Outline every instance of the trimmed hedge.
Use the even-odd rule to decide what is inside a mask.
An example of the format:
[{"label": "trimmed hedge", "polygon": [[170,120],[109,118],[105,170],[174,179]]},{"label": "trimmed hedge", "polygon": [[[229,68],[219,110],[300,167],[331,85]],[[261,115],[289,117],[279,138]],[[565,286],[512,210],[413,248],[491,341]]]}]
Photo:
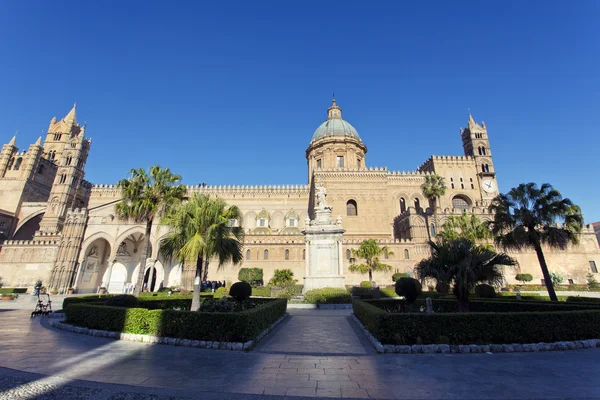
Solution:
[{"label": "trimmed hedge", "polygon": [[271,287],[267,286],[261,286],[257,287],[252,288],[252,296],[265,297],[271,297]]},{"label": "trimmed hedge", "polygon": [[364,287],[352,287],[351,291],[351,295],[360,297],[361,300],[368,299],[380,299],[381,295],[380,288],[374,287],[376,288]]},{"label": "trimmed hedge", "polygon": [[600,298],[585,297],[573,296],[569,296],[566,300],[567,303],[600,303]]},{"label": "trimmed hedge", "polygon": [[0,288],[0,295],[5,294],[22,294],[27,292],[27,288]]},{"label": "trimmed hedge", "polygon": [[389,313],[374,305],[375,302],[357,300],[353,302],[353,312],[367,329],[383,344],[430,344],[444,342],[450,344],[484,344],[529,343],[580,340],[597,338],[600,331],[600,309],[583,309],[575,311],[522,312],[448,313]]},{"label": "trimmed hedge", "polygon": [[[469,308],[470,312],[522,312],[567,311],[587,309],[599,309],[600,305],[588,304],[575,304],[527,301],[523,302],[509,300],[475,299],[469,300]],[[436,299],[432,301],[434,313],[453,313],[458,312],[458,303],[456,299]],[[389,299],[387,300],[371,300],[369,303],[378,307],[387,312],[393,313],[402,308],[402,301]],[[426,303],[424,299],[418,299],[413,306],[413,310],[419,310],[420,307],[425,307]]]},{"label": "trimmed hedge", "polygon": [[113,307],[80,303],[72,303],[65,308],[66,322],[87,328],[138,334],[144,334],[194,340],[215,341],[245,342],[253,339],[285,314],[287,305],[285,299],[270,299],[263,305],[246,311],[226,313],[214,312],[209,313],[171,310],[152,310],[141,308],[131,308]]},{"label": "trimmed hedge", "polygon": [[320,289],[316,289],[310,290],[305,293],[305,299],[307,303],[315,304],[319,303],[336,304],[348,304],[352,303],[352,299],[351,295],[347,290],[338,288],[322,288]]}]

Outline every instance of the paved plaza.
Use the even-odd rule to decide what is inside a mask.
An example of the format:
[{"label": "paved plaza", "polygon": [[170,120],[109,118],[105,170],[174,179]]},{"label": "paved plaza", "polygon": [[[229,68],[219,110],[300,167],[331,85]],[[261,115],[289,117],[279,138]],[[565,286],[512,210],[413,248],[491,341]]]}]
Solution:
[{"label": "paved plaza", "polygon": [[99,338],[56,330],[50,327],[46,318],[29,319],[28,310],[0,310],[0,390],[0,399],[44,398],[51,399],[155,399],[270,399],[274,395],[289,399],[293,396],[398,399],[517,399],[600,398],[600,389],[596,374],[600,349],[562,352],[499,354],[452,354],[412,355],[376,354],[351,319],[351,310],[290,310],[290,315],[250,353],[155,345]]}]

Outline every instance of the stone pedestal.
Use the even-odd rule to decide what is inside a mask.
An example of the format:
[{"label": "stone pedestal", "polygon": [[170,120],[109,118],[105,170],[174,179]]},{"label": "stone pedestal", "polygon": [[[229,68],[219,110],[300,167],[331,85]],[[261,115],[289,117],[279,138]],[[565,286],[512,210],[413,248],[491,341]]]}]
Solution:
[{"label": "stone pedestal", "polygon": [[341,220],[340,216],[336,221],[332,220],[332,211],[331,207],[325,206],[315,209],[315,219],[306,221],[306,227],[304,231],[306,246],[305,271],[304,284],[303,292],[313,289],[329,287],[341,288],[345,288],[345,278],[343,268],[342,239],[344,231],[341,225]]}]

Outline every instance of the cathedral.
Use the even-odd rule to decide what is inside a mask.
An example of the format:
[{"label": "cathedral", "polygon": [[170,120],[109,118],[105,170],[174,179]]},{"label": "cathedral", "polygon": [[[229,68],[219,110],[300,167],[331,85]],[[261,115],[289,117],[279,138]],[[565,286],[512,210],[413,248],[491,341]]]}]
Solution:
[{"label": "cathedral", "polygon": [[[239,267],[263,268],[265,283],[271,278],[275,269],[291,269],[301,285],[307,271],[305,225],[314,217],[316,187],[324,187],[334,216],[345,231],[341,244],[340,258],[346,285],[357,284],[368,277],[348,271],[351,251],[364,240],[373,238],[392,251],[383,261],[394,268],[391,272],[373,274],[374,281],[381,285],[391,284],[392,272],[412,273],[416,263],[429,255],[428,236],[434,236],[450,215],[474,214],[483,220],[490,220],[489,203],[499,192],[486,123],[477,123],[470,114],[467,126],[460,130],[464,156],[431,156],[413,171],[399,172],[369,165],[366,158],[368,150],[355,128],[342,117],[342,110],[334,101],[327,111],[327,118],[314,132],[306,150],[308,184],[273,186],[188,186],[188,194],[203,193],[218,196],[242,209],[243,219],[231,222],[245,228],[244,259],[241,265],[209,265],[208,280],[236,281]],[[32,287],[39,278],[48,289],[63,291],[73,287],[80,293],[95,293],[103,286],[111,293],[129,292],[137,280],[145,230],[141,224],[120,220],[115,213],[115,205],[120,199],[120,192],[114,184],[92,184],[84,179],[86,161],[92,142],[85,135],[86,127],[77,123],[75,105],[62,120],[52,118],[45,138],[41,137],[25,151],[19,151],[15,137],[2,147],[0,155],[0,276],[4,285],[12,287]],[[567,283],[585,284],[588,273],[597,274],[596,266],[600,261],[600,250],[592,226],[585,226],[579,244],[564,251],[545,250],[550,271],[561,274]],[[155,223],[151,236],[151,250],[144,274],[145,287],[154,291],[171,286],[191,288],[195,267],[163,259],[159,254],[159,242],[168,232],[168,228]],[[510,253],[519,261],[519,268],[505,272],[506,281],[513,284],[516,273],[531,273],[539,285],[543,277],[534,251]],[[438,174],[445,179],[447,191],[433,207],[420,191],[427,174]]]}]

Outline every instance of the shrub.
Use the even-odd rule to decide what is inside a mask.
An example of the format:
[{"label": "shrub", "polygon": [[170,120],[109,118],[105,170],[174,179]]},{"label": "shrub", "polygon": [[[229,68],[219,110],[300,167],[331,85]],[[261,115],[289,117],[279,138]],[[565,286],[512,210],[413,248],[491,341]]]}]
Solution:
[{"label": "shrub", "polygon": [[229,292],[232,297],[238,301],[243,301],[248,299],[252,294],[252,288],[248,282],[235,282],[231,287]]},{"label": "shrub", "polygon": [[263,270],[260,268],[240,268],[238,275],[238,280],[242,282],[246,282],[253,286],[261,286],[263,283]]},{"label": "shrub", "polygon": [[397,272],[393,274],[392,277],[393,282],[395,282],[399,279],[403,277],[411,278],[410,274],[406,273],[403,273]]},{"label": "shrub", "polygon": [[422,291],[422,287],[419,281],[413,278],[401,278],[396,281],[395,287],[395,291],[398,296],[404,297],[407,304],[412,304],[417,298]]},{"label": "shrub", "polygon": [[438,293],[443,294],[448,294],[450,290],[450,286],[447,284],[440,282],[438,282],[435,287],[435,291]]},{"label": "shrub", "polygon": [[372,286],[370,281],[363,281],[360,283],[360,287],[363,288],[371,288]]},{"label": "shrub", "polygon": [[319,289],[314,289],[310,290],[305,293],[305,300],[309,303],[315,304],[319,303],[338,304],[347,304],[352,303],[351,295],[347,290],[338,288],[323,288]]},{"label": "shrub", "polygon": [[587,285],[589,289],[596,289],[600,287],[599,283],[596,280],[593,274],[592,273],[588,273],[586,277],[587,279]]},{"label": "shrub", "polygon": [[27,292],[27,288],[1,288],[0,286],[0,294],[22,294]]},{"label": "shrub", "polygon": [[[212,296],[216,299],[222,299],[225,295],[225,297],[228,295],[227,290],[225,287],[218,287],[220,288],[216,289]],[[252,290],[252,289],[253,288],[249,289]]]},{"label": "shrub", "polygon": [[275,297],[280,298],[285,298],[289,300],[290,299],[294,296],[300,295],[301,294],[303,289],[303,285],[290,285],[285,287],[277,292],[276,293]]},{"label": "shrub", "polygon": [[131,308],[139,306],[139,301],[137,297],[130,295],[115,295],[117,296],[110,297],[105,301],[105,305],[109,306],[120,307],[129,307]]},{"label": "shrub", "polygon": [[398,297],[396,293],[395,292],[395,287],[387,287],[383,288],[379,288],[380,292],[380,297],[389,298],[396,298]]},{"label": "shrub", "polygon": [[276,270],[274,271],[274,275],[268,284],[271,286],[282,287],[295,284],[298,281],[294,277],[293,272],[289,269]]},{"label": "shrub", "polygon": [[533,278],[531,274],[517,274],[515,277],[516,280],[521,282],[524,284],[533,280]]},{"label": "shrub", "polygon": [[564,277],[561,275],[557,273],[551,272],[550,274],[551,280],[553,285],[556,286],[560,285],[564,280]]},{"label": "shrub", "polygon": [[476,296],[482,298],[494,298],[496,294],[493,286],[485,284],[480,284],[476,286],[474,291]]},{"label": "shrub", "polygon": [[65,310],[68,323],[88,328],[139,334],[145,334],[193,340],[212,341],[227,341],[244,342],[254,339],[262,332],[285,314],[287,303],[282,299],[269,299],[264,304],[254,308],[239,312],[218,313],[165,310],[149,310],[141,308],[128,308],[86,304],[70,304]]},{"label": "shrub", "polygon": [[[353,301],[354,314],[374,336],[384,344],[415,344],[419,342],[426,344],[436,343],[442,335],[447,336],[450,344],[464,344],[479,343],[483,344],[530,343],[581,340],[595,338],[600,330],[600,310],[587,308],[574,311],[498,312],[440,313],[389,313],[377,307],[370,301]],[[531,306],[531,302],[479,302],[475,300],[471,304],[475,303]],[[568,308],[566,305],[548,304],[549,309]],[[388,300],[379,303],[393,303]],[[537,303],[538,308],[545,304]]]},{"label": "shrub", "polygon": [[220,299],[214,298],[216,299],[208,299],[202,303],[201,307],[200,312],[234,312],[236,309],[236,303],[242,303],[240,302],[231,301]]},{"label": "shrub", "polygon": [[268,286],[260,286],[258,287],[254,287],[252,290],[252,294],[253,296],[266,297],[271,297],[271,288]]}]

